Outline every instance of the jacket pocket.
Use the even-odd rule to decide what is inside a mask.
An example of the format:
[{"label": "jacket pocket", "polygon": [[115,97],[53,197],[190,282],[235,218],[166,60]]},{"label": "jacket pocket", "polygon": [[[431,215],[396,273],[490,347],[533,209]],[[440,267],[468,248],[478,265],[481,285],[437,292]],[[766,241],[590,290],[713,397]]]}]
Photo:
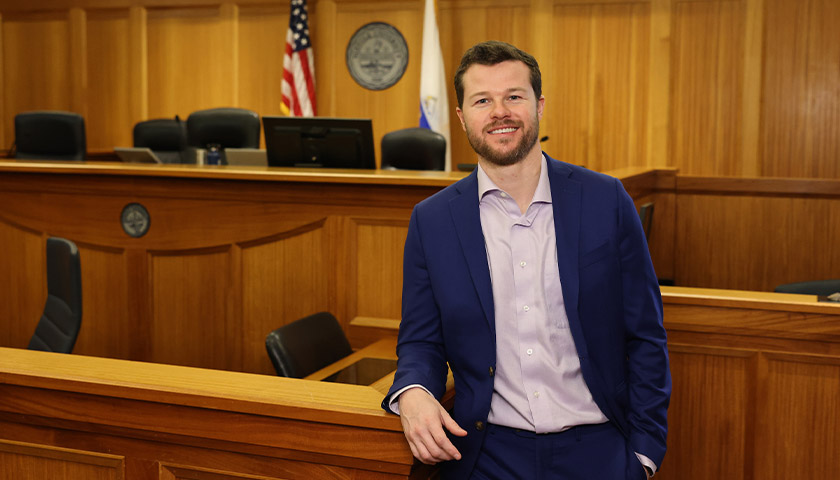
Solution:
[{"label": "jacket pocket", "polygon": [[580,264],[579,268],[584,268],[597,262],[609,256],[613,251],[610,241],[607,241],[597,247],[583,254],[580,259]]}]

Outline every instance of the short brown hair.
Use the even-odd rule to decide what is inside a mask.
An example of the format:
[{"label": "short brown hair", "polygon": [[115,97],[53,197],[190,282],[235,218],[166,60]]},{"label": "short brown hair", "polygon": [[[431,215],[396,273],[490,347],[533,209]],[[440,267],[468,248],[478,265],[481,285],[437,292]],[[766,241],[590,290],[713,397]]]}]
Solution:
[{"label": "short brown hair", "polygon": [[523,62],[530,69],[530,82],[537,98],[541,97],[541,73],[536,59],[531,55],[508,43],[497,41],[487,41],[476,44],[466,51],[462,57],[460,64],[455,74],[454,83],[459,108],[463,108],[464,92],[463,77],[467,69],[474,64],[490,66],[511,60]]}]

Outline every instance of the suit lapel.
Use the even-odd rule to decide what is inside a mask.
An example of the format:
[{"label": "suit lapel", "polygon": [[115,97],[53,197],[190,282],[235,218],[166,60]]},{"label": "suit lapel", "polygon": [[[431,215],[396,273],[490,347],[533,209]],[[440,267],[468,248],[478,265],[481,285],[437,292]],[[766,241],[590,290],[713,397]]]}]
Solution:
[{"label": "suit lapel", "polygon": [[460,194],[450,200],[450,210],[463,254],[466,260],[467,266],[484,313],[492,332],[495,334],[495,323],[492,288],[483,233],[481,226],[478,197],[478,185],[476,172],[475,171],[456,187]]},{"label": "suit lapel", "polygon": [[577,314],[579,298],[579,266],[580,244],[581,202],[581,186],[579,182],[570,179],[571,171],[562,164],[548,157],[549,178],[551,189],[558,263],[565,306],[571,329],[579,355],[586,355],[586,347],[584,343],[580,320]]}]

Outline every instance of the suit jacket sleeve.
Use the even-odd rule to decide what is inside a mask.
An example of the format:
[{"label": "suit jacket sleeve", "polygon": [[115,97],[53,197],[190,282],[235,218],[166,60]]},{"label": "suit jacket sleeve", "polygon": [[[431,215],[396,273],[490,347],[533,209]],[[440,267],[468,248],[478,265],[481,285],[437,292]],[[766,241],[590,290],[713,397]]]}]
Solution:
[{"label": "suit jacket sleeve", "polygon": [[397,348],[399,362],[393,385],[383,401],[383,408],[390,411],[387,403],[393,393],[409,385],[418,384],[429,390],[438,400],[445,393],[447,370],[440,314],[438,309],[425,260],[426,256],[421,238],[421,216],[416,206],[410,220],[408,233],[405,245],[403,270],[402,315]]},{"label": "suit jacket sleeve", "polygon": [[662,462],[666,447],[667,420],[666,416],[671,392],[671,382],[661,300],[658,283],[650,258],[649,251],[638,215],[632,201],[620,182],[616,181],[619,201],[619,249],[628,369],[627,379],[629,402],[627,419],[630,430],[630,442],[635,451],[648,457],[658,465]]}]

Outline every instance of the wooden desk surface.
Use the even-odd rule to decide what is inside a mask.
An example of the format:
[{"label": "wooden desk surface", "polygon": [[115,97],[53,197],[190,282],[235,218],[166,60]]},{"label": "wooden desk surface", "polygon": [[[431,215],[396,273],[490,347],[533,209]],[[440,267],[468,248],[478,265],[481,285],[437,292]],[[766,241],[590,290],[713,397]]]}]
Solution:
[{"label": "wooden desk surface", "polygon": [[[350,385],[245,373],[74,355],[68,355],[0,347],[0,384],[20,386],[197,407],[283,418],[360,426],[397,431],[401,431],[400,421],[395,417],[381,410],[380,404],[385,394],[369,386]],[[385,340],[372,346],[371,350],[363,349],[355,353],[353,358],[378,355],[390,348],[393,352],[395,340]]]},{"label": "wooden desk surface", "polygon": [[350,184],[385,185],[447,186],[466,176],[467,172],[336,169],[262,167],[252,166],[212,166],[188,164],[142,164],[115,162],[14,160],[0,160],[0,172],[35,173],[46,174],[51,173],[85,175],[127,176],[169,178],[220,179],[251,181]]}]

